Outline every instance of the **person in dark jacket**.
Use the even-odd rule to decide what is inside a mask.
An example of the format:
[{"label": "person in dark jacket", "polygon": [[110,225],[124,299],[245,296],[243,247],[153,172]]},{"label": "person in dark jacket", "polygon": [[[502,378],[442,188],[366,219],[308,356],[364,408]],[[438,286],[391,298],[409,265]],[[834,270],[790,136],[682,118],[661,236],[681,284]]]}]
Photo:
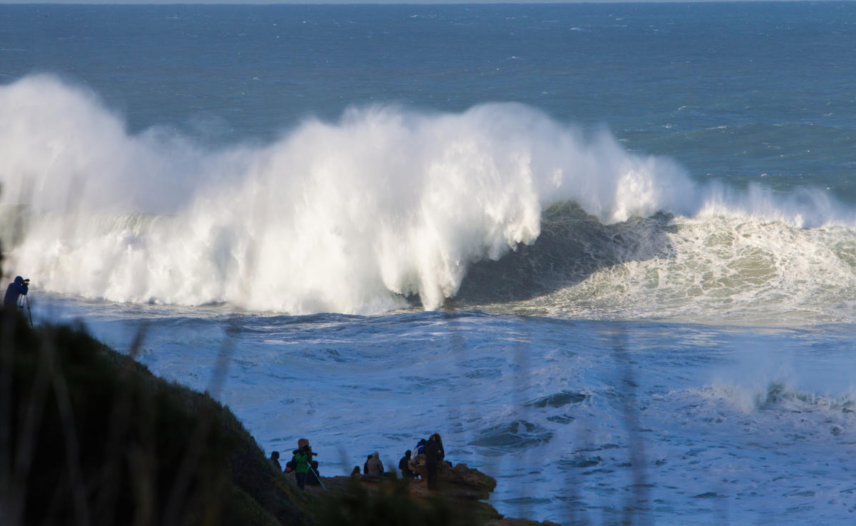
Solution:
[{"label": "person in dark jacket", "polygon": [[16,310],[18,306],[18,301],[21,296],[27,296],[29,284],[29,279],[25,279],[18,275],[14,280],[7,288],[4,298],[4,308],[12,310]]},{"label": "person in dark jacket", "polygon": [[277,470],[277,471],[281,472],[283,471],[281,465],[279,461],[280,456],[278,451],[273,451],[271,455],[270,459],[272,463]]},{"label": "person in dark jacket", "polygon": [[440,434],[436,433],[430,436],[424,450],[426,465],[425,463],[427,484],[429,490],[437,490],[437,482],[439,463],[445,458],[444,450]]},{"label": "person in dark jacket", "polygon": [[410,467],[411,454],[412,454],[411,450],[407,450],[404,456],[400,459],[398,468],[401,472],[403,478],[414,478],[414,474]]}]

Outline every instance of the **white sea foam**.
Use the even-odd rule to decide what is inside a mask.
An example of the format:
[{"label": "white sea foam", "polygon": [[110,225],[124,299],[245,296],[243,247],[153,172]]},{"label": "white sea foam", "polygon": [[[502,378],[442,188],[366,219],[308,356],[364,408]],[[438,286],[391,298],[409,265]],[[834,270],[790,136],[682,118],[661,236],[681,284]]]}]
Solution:
[{"label": "white sea foam", "polygon": [[[471,263],[485,259],[498,259],[521,243],[533,243],[539,235],[542,207],[571,200],[606,224],[663,211],[702,218],[725,214],[746,214],[801,226],[854,222],[823,195],[813,193],[782,199],[759,188],[743,193],[696,185],[669,159],[628,153],[607,131],[591,135],[558,123],[532,108],[515,104],[484,104],[460,114],[424,114],[393,107],[354,108],[333,123],[309,119],[271,144],[211,151],[193,141],[158,128],[130,135],[120,116],[105,108],[94,94],[47,76],[34,76],[0,88],[0,163],[5,203],[26,202],[34,207],[25,238],[12,252],[12,264],[48,290],[125,302],[151,302],[190,305],[224,301],[248,309],[302,313],[326,311],[353,313],[381,312],[404,305],[402,296],[418,293],[428,309],[455,295]],[[159,213],[156,219],[115,228],[116,213]]]},{"label": "white sea foam", "polygon": [[[761,221],[750,216],[735,213],[728,216],[709,216],[695,219],[677,218],[669,225],[671,229],[654,235],[648,234],[619,263],[600,266],[580,283],[528,302],[522,306],[546,306],[552,315],[631,319],[636,318],[784,326],[856,321],[856,307],[852,300],[856,293],[856,229],[842,227],[800,228],[786,223]],[[663,237],[655,244],[649,237]]]}]

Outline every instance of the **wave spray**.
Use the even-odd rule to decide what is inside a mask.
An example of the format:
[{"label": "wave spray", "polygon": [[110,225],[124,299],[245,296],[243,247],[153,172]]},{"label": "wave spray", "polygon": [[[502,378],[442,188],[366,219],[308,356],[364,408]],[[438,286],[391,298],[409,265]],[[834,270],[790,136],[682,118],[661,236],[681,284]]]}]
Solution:
[{"label": "wave spray", "polygon": [[[542,210],[554,204],[571,201],[606,225],[663,211],[680,215],[710,214],[736,203],[750,213],[769,196],[730,198],[720,190],[699,187],[671,159],[630,154],[607,132],[586,135],[576,128],[561,125],[533,108],[515,104],[484,104],[460,114],[426,114],[395,107],[350,108],[337,123],[307,119],[272,143],[214,150],[158,127],[130,135],[121,118],[104,107],[93,94],[48,76],[34,76],[0,88],[0,166],[6,206],[21,200],[32,205],[26,233],[11,253],[13,264],[35,277],[47,290],[115,301],[194,305],[223,302],[247,309],[303,314],[317,312],[376,313],[406,306],[405,297],[418,294],[425,308],[434,309],[457,292],[471,263],[498,259],[521,244],[532,244],[540,235]],[[773,207],[778,218],[807,216]],[[812,215],[814,223],[830,220]]]}]

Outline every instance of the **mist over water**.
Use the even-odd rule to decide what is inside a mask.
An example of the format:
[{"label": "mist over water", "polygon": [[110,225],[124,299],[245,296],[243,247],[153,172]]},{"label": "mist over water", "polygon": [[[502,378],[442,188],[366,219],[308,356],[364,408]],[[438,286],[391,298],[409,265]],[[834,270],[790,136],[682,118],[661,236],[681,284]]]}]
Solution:
[{"label": "mist over water", "polygon": [[[642,262],[646,273],[682,266],[702,272],[702,280],[729,280],[702,261],[716,251],[733,250],[729,273],[738,273],[729,298],[752,292],[752,279],[739,274],[771,274],[756,285],[801,278],[808,269],[785,269],[779,250],[791,236],[817,254],[819,237],[801,229],[840,226],[837,242],[853,243],[853,215],[820,190],[804,189],[782,197],[756,185],[745,192],[714,184],[700,186],[670,159],[629,153],[606,130],[592,135],[554,121],[536,109],[518,104],[482,104],[460,114],[416,112],[394,106],[353,107],[334,123],[309,118],[270,144],[247,144],[213,150],[187,137],[153,127],[135,135],[89,91],[43,74],[0,87],[0,159],[5,204],[29,204],[24,234],[10,254],[15,265],[32,271],[46,290],[114,301],[193,305],[224,302],[244,309],[302,314],[319,312],[378,313],[408,306],[405,298],[417,295],[424,307],[432,310],[456,295],[470,267],[480,261],[495,261],[540,237],[544,209],[570,202],[603,228],[666,212],[677,233],[669,235],[666,251],[646,253],[644,245],[627,250],[620,258],[599,262],[614,281],[616,265],[633,274],[632,261]],[[748,238],[773,228],[763,239],[779,248],[711,240],[749,228]],[[661,293],[673,280],[687,291],[685,274],[668,272],[646,286]],[[848,264],[849,248],[840,255],[817,256],[826,271]],[[714,227],[716,233],[699,243],[686,221]],[[603,292],[582,298],[575,299],[603,301]],[[570,299],[551,307],[565,309]],[[571,227],[561,235],[576,236]]]}]

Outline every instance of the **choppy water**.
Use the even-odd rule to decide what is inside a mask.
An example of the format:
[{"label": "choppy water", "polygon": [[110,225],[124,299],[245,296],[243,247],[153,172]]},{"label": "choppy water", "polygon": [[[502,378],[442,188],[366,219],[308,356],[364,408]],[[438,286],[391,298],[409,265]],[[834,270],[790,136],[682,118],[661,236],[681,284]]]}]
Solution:
[{"label": "choppy water", "polygon": [[616,518],[628,504],[657,524],[842,524],[856,508],[849,458],[854,451],[853,330],[856,319],[856,177],[853,173],[856,3],[508,6],[138,6],[0,6],[0,178],[5,186],[0,214],[8,271],[32,277],[36,318],[84,319],[96,336],[123,350],[142,326],[147,334],[140,359],[158,374],[204,390],[222,352],[230,357],[228,380],[221,394],[266,449],[288,450],[300,436],[311,438],[326,474],[344,474],[375,449],[389,465],[431,431],[443,434],[450,459],[476,466],[500,479],[493,503],[505,514],[565,522]]}]

